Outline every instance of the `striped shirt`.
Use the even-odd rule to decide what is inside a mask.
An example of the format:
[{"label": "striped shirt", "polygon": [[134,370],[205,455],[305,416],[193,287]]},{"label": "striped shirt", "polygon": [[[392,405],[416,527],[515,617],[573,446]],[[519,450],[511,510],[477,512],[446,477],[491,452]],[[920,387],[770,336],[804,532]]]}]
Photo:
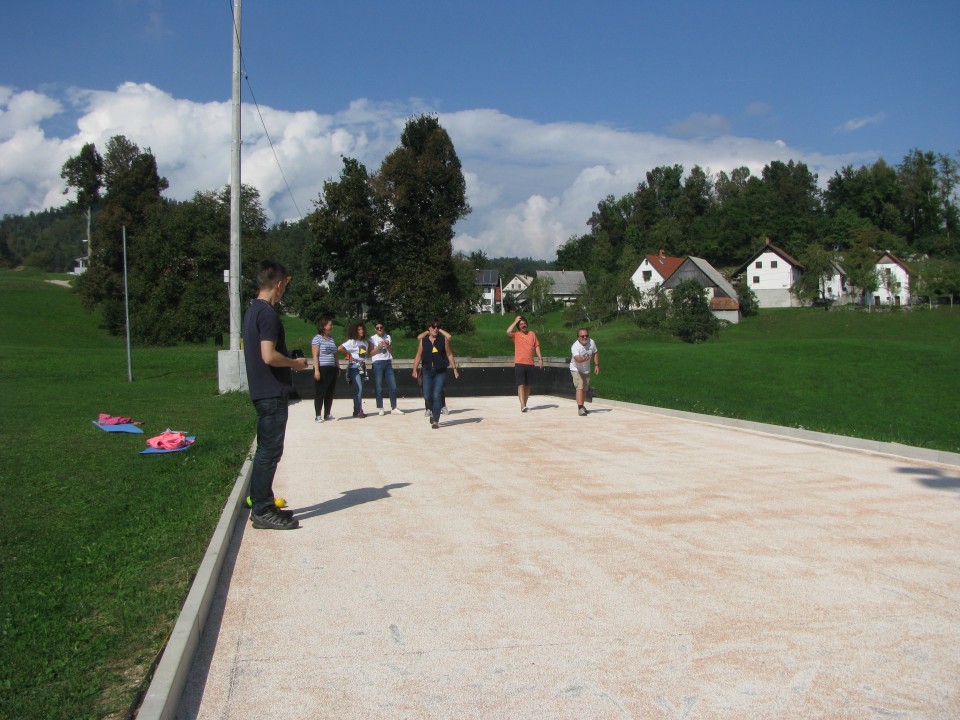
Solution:
[{"label": "striped shirt", "polygon": [[325,338],[318,333],[312,340],[312,345],[318,347],[318,366],[336,366],[336,359],[337,345],[333,337]]}]

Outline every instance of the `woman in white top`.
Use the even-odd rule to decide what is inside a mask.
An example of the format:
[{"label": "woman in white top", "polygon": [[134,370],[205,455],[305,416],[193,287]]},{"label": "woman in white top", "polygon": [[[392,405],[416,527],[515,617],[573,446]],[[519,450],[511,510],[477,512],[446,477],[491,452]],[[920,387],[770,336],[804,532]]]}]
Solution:
[{"label": "woman in white top", "polygon": [[366,374],[366,364],[369,348],[365,326],[362,322],[357,322],[348,328],[347,339],[338,349],[346,355],[349,363],[347,373],[347,382],[353,387],[353,417],[361,418],[365,417],[362,406],[362,387]]},{"label": "woman in white top", "polygon": [[391,409],[391,414],[402,414],[397,405],[397,392],[395,375],[392,363],[392,337],[386,333],[384,324],[380,321],[375,321],[375,333],[370,339],[370,355],[372,359],[372,365],[376,404],[379,415],[384,415],[383,400],[383,391],[384,379],[386,381]]},{"label": "woman in white top", "polygon": [[325,316],[317,324],[318,334],[312,339],[312,348],[315,388],[315,422],[321,422],[333,420],[331,412],[336,383],[340,370],[336,343],[332,336],[333,319]]}]

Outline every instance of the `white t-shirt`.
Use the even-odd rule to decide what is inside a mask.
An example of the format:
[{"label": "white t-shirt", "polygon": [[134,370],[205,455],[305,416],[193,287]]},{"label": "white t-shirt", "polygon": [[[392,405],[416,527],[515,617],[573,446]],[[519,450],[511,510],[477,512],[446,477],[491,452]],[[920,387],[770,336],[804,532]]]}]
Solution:
[{"label": "white t-shirt", "polygon": [[352,367],[359,367],[358,359],[361,359],[365,362],[368,356],[368,342],[366,339],[356,340],[351,339],[344,342],[342,346],[350,355],[350,362]]},{"label": "white t-shirt", "polygon": [[[571,372],[590,373],[590,361],[598,351],[597,347],[592,338],[589,338],[587,345],[583,345],[579,340],[575,341],[571,347],[571,357],[570,368]],[[587,360],[583,362],[578,362],[572,358],[576,356],[585,354],[589,356]]]},{"label": "white t-shirt", "polygon": [[373,362],[391,360],[393,359],[392,352],[388,349],[386,349],[382,352],[375,352],[378,347],[385,341],[392,344],[392,337],[388,334],[384,334],[382,337],[377,334],[373,334],[370,338],[371,354]]}]

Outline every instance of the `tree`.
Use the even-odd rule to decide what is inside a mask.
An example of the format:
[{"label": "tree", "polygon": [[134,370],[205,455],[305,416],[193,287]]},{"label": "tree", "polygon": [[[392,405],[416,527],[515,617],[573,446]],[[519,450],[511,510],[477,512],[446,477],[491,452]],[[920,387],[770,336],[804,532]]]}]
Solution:
[{"label": "tree", "polygon": [[681,281],[671,292],[671,316],[670,327],[673,334],[684,342],[691,343],[703,342],[719,333],[720,323],[710,310],[706,295],[706,289],[695,279]]},{"label": "tree", "polygon": [[104,162],[93,143],[86,143],[78,155],[70,158],[62,165],[61,176],[66,182],[67,186],[65,193],[71,188],[76,189],[76,205],[86,213],[87,227],[87,253],[91,255],[92,210],[100,200],[100,191],[103,186]]},{"label": "tree", "polygon": [[865,303],[867,294],[875,292],[879,286],[876,271],[876,254],[866,243],[858,242],[843,256],[842,267],[851,286],[858,289],[861,296],[861,303]]},{"label": "tree", "polygon": [[799,279],[791,289],[798,298],[805,300],[818,300],[822,303],[825,310],[829,309],[827,291],[830,281],[836,272],[832,254],[819,244],[811,244],[803,251],[798,259],[803,266],[803,271]]},{"label": "tree", "polygon": [[737,293],[740,309],[740,313],[742,317],[750,317],[759,314],[759,302],[755,292],[750,288],[745,276],[741,276],[734,287]]},{"label": "tree", "polygon": [[466,185],[460,161],[450,138],[434,116],[422,115],[408,121],[402,134],[400,147],[386,157],[373,181],[378,204],[382,208],[384,233],[387,240],[383,257],[389,264],[389,270],[382,273],[380,287],[384,301],[394,313],[400,324],[412,333],[421,329],[431,317],[442,317],[449,329],[462,332],[470,327],[473,277],[465,288],[453,260],[452,242],[455,223],[471,211],[466,199]]}]

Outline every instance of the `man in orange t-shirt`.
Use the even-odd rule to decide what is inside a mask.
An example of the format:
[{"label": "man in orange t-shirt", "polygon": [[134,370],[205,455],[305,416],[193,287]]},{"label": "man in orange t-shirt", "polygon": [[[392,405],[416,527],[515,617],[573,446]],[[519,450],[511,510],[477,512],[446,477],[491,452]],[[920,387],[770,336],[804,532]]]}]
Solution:
[{"label": "man in orange t-shirt", "polygon": [[530,387],[534,366],[534,353],[538,357],[541,369],[543,369],[543,359],[539,343],[536,334],[530,330],[526,319],[518,315],[506,331],[507,335],[514,341],[515,351],[515,379],[521,408],[521,412],[527,412],[527,403],[530,393]]}]

